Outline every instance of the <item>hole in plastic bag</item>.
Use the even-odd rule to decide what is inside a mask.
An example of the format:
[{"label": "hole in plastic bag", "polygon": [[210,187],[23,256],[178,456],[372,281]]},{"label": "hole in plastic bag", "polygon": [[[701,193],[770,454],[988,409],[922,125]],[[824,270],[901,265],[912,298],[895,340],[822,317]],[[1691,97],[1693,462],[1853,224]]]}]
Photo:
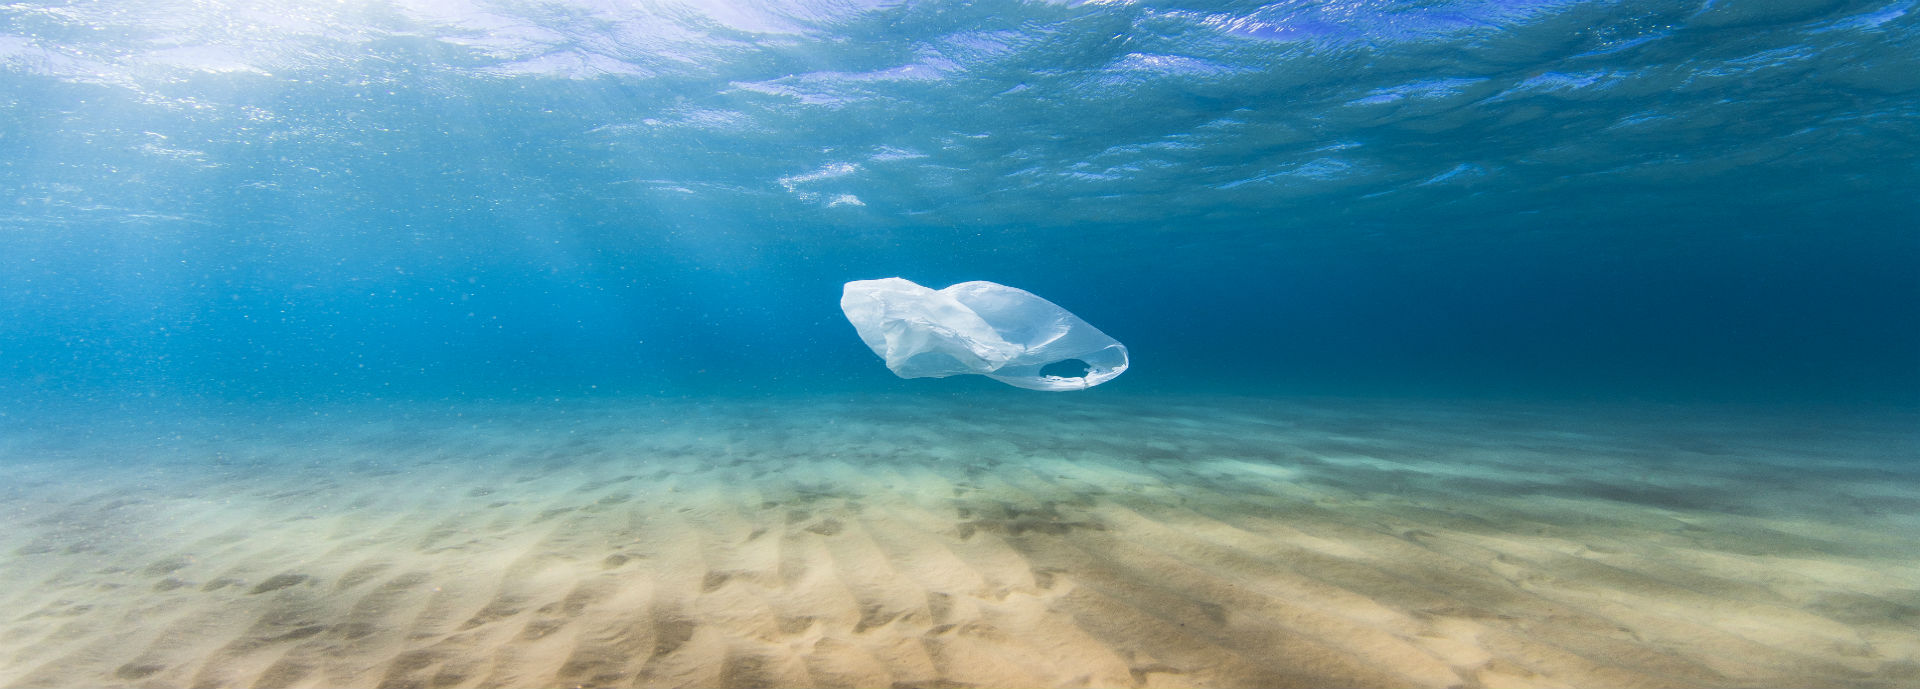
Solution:
[{"label": "hole in plastic bag", "polygon": [[1043,366],[1037,373],[1041,376],[1053,376],[1067,378],[1084,378],[1091,369],[1091,365],[1084,361],[1076,358],[1057,361]]}]

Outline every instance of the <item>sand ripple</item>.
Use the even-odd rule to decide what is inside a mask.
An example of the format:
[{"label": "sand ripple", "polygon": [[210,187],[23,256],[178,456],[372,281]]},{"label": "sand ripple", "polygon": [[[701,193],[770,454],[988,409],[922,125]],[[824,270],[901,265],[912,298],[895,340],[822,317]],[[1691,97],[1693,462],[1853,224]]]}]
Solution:
[{"label": "sand ripple", "polygon": [[746,687],[779,686],[1386,686],[1391,687],[1912,686],[1920,682],[1920,513],[1909,420],[1786,430],[1755,419],[1351,403],[1286,404],[1241,400],[1010,403],[987,410],[920,401],[813,401],[809,403],[629,404],[537,409],[511,407],[215,422],[172,419],[167,432],[14,433],[4,447],[0,575],[0,686]]}]

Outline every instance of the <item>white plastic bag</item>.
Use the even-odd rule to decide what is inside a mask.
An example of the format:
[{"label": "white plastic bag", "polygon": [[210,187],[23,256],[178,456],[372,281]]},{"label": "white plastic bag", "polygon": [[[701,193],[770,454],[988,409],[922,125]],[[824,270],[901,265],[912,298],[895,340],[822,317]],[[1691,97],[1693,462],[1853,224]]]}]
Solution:
[{"label": "white plastic bag", "polygon": [[[1026,291],[985,281],[964,282],[936,291],[901,278],[852,281],[845,285],[840,306],[862,339],[901,378],[940,377],[977,373],[1017,387],[1046,391],[1082,390],[1113,379],[1129,367],[1126,347],[1064,309]],[[1047,376],[1040,371],[1050,364],[1078,359],[1088,365],[1084,377]]]}]

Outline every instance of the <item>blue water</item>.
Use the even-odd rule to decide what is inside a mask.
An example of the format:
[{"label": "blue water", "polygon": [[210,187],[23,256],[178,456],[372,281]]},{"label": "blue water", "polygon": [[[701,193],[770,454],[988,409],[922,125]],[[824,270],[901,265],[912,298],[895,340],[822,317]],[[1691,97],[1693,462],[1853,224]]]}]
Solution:
[{"label": "blue water", "polygon": [[978,390],[973,381],[896,381],[861,347],[835,306],[843,281],[900,275],[933,287],[978,278],[1018,286],[1064,305],[1131,347],[1137,364],[1117,385],[1137,390],[1910,404],[1920,400],[1920,53],[1915,9],[1908,2],[952,3],[555,4],[545,3],[196,4],[13,3],[0,11],[0,387],[9,396],[397,397]]},{"label": "blue water", "polygon": [[[1916,0],[1354,0],[1069,2],[830,0],[30,0],[0,5],[0,687],[77,686],[1915,686],[1920,658],[1920,20]],[[1033,393],[976,376],[900,380],[862,343],[838,305],[845,282],[899,276],[933,288],[984,279],[1041,295],[1128,346],[1131,369],[1091,391]]]}]

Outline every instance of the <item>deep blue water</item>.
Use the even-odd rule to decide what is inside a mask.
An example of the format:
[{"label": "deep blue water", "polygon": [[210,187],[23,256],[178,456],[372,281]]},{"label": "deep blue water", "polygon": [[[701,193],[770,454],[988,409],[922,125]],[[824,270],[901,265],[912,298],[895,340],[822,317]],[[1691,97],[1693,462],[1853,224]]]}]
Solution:
[{"label": "deep blue water", "polygon": [[842,282],[899,275],[933,287],[979,278],[1025,288],[1072,310],[1133,349],[1133,370],[1100,390],[1310,394],[1909,404],[1920,402],[1920,27],[1913,1],[1455,2],[782,3],[438,2],[17,3],[0,7],[0,393],[9,399],[479,397],[754,394],[820,390],[973,394],[997,388],[990,380],[897,380],[860,343],[836,306]]},{"label": "deep blue water", "polygon": [[[810,0],[21,0],[0,5],[0,686],[1914,686],[1920,637],[1920,0],[1197,0],[1081,2]],[[934,288],[981,279],[1030,290],[1128,345],[1131,369],[1088,392],[1033,392],[977,376],[905,380],[888,371],[840,312],[843,284],[897,276]]]}]

